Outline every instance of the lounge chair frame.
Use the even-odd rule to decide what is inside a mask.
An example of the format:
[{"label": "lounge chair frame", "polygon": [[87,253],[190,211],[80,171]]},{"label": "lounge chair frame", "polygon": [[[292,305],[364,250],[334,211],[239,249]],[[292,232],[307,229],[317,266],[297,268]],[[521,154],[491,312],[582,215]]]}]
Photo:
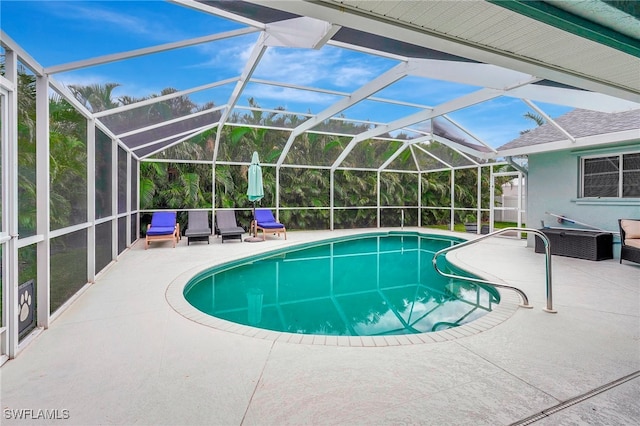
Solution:
[{"label": "lounge chair frame", "polygon": [[262,222],[262,224],[257,220],[252,221],[252,232],[255,236],[259,230],[262,230],[263,241],[266,240],[266,232],[271,233],[279,237],[280,233],[284,233],[285,240],[287,239],[286,232],[286,227],[282,224],[276,221],[270,209],[256,209],[256,218],[260,211],[269,213],[270,217],[268,222]]}]

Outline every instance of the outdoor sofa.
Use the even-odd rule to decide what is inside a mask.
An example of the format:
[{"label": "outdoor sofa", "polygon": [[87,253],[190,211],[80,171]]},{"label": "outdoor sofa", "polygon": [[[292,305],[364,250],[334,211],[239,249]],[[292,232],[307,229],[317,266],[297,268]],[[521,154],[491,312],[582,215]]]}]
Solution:
[{"label": "outdoor sofa", "polygon": [[640,264],[640,219],[619,219],[619,225],[621,244],[620,263],[622,263],[622,259]]}]

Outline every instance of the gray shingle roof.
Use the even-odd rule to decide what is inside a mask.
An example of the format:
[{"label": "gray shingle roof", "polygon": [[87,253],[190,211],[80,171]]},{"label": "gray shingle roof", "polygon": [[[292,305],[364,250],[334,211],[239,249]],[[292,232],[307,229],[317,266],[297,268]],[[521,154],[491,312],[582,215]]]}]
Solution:
[{"label": "gray shingle roof", "polygon": [[[638,138],[640,138],[640,110],[636,110],[617,113],[607,113],[589,110],[575,109],[561,116],[554,120],[558,125],[564,129],[575,138],[604,134],[637,129],[638,131]],[[566,140],[566,136],[550,123],[547,123],[539,127],[533,129],[514,140],[498,148],[498,150],[503,150],[523,147],[559,141]]]}]

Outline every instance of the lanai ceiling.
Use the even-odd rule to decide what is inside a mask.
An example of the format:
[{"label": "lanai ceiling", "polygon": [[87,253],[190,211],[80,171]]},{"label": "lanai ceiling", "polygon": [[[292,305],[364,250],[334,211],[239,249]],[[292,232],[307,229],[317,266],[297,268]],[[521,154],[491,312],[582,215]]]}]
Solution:
[{"label": "lanai ceiling", "polygon": [[[499,144],[489,137],[480,135],[472,123],[498,119],[494,111],[500,99],[521,101],[529,111],[554,124],[554,114],[577,108],[608,113],[637,111],[640,123],[640,24],[636,2],[590,0],[533,2],[527,1],[304,1],[250,0],[242,1],[196,1],[178,0],[169,3],[234,22],[232,28],[189,39],[131,49],[34,69],[34,73],[51,75],[56,91],[69,95],[69,88],[56,81],[58,77],[69,85],[72,72],[131,60],[132,68],[140,58],[190,47],[243,38],[251,40],[244,67],[238,74],[211,74],[211,80],[132,104],[92,112],[96,119],[139,158],[146,158],[206,130],[236,123],[239,112],[261,110],[285,117],[275,127],[290,132],[276,164],[283,164],[297,137],[305,132],[331,132],[352,138],[344,152],[329,165],[338,168],[359,142],[375,138],[403,140],[403,148],[424,156],[433,140],[442,154],[442,146],[464,158],[467,166],[500,156]],[[285,49],[301,54],[328,49],[341,50],[380,61],[377,74],[360,84],[345,84],[346,90],[292,83],[286,76],[266,76],[261,68],[272,50]],[[204,108],[187,115],[169,117],[160,123],[126,120],[133,110],[184,96],[198,96]],[[289,110],[285,107],[259,107],[248,102],[260,90],[277,90],[309,101],[304,109]],[[451,85],[447,95],[416,98],[413,88],[430,86],[435,83]],[[393,109],[386,120],[368,120],[358,115],[358,108],[369,110],[382,107]],[[593,146],[611,142],[611,138],[574,138],[567,134],[567,146]],[[16,49],[21,35],[5,33],[3,24],[2,40],[5,47]],[[358,134],[351,134],[344,123],[357,123]],[[527,154],[526,147],[509,151],[509,155]],[[298,71],[323,74],[321,63],[317,69]],[[387,167],[394,158],[390,156],[382,166]],[[633,139],[633,131],[621,137]]]}]

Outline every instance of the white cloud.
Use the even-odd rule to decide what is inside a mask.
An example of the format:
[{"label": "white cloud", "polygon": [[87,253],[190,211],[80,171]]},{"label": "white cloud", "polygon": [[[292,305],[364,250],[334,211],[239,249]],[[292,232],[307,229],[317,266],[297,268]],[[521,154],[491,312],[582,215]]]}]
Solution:
[{"label": "white cloud", "polygon": [[115,39],[124,36],[129,39],[138,37],[136,41],[141,42],[140,35],[147,41],[164,43],[188,38],[190,33],[200,30],[206,34],[210,33],[210,27],[202,27],[210,20],[210,25],[231,26],[237,26],[227,22],[219,21],[212,15],[209,20],[199,19],[190,26],[185,25],[185,21],[190,24],[189,12],[185,12],[184,7],[154,0],[122,1],[112,0],[108,2],[45,1],[41,3],[43,8],[58,21],[69,22],[69,29],[74,25],[113,35]]},{"label": "white cloud", "polygon": [[126,13],[121,13],[100,7],[97,3],[91,2],[87,5],[79,2],[44,2],[43,5],[48,8],[50,13],[60,19],[76,21],[84,26],[97,25],[113,30],[118,28],[129,33],[140,34],[155,34],[158,29],[153,23],[132,15],[129,8]]},{"label": "white cloud", "polygon": [[191,66],[193,68],[198,68],[216,70],[226,70],[230,75],[239,76],[244,67],[257,38],[256,34],[244,36],[203,44],[195,47],[198,53],[202,56],[202,60]]},{"label": "white cloud", "polygon": [[[254,75],[257,78],[273,80],[307,86],[331,88],[343,88],[348,91],[352,91],[366,83],[377,75],[378,71],[373,65],[365,62],[358,64],[354,63],[347,51],[328,46],[320,50],[281,48],[269,48],[264,54]],[[247,49],[241,59],[248,60],[251,50]]]}]

